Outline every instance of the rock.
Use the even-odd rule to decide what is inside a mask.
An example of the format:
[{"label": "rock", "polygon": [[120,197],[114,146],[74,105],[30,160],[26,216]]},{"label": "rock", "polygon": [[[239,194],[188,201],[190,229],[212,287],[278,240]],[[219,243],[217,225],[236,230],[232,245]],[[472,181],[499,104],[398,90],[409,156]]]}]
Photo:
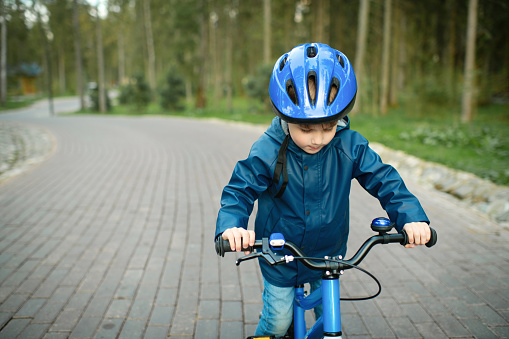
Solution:
[{"label": "rock", "polygon": [[392,150],[380,144],[372,143],[371,146],[382,158],[385,163],[388,163],[395,167],[404,177],[413,178],[421,183],[432,187],[442,192],[447,193],[480,212],[486,214],[502,226],[509,225],[509,187],[499,186],[489,181],[480,178],[472,174],[448,168],[442,165],[424,161],[416,157],[405,154],[404,152]]}]

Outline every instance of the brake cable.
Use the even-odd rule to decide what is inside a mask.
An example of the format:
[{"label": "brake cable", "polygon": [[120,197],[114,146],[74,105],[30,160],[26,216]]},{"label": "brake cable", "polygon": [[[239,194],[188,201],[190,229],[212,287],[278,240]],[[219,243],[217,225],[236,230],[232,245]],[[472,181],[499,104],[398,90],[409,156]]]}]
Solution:
[{"label": "brake cable", "polygon": [[339,259],[330,259],[310,257],[294,257],[294,260],[303,260],[301,259],[309,260],[322,261],[326,262],[327,261],[334,262],[345,265],[358,270],[362,272],[367,275],[374,280],[378,287],[378,291],[374,294],[370,296],[366,297],[350,298],[340,298],[340,300],[345,301],[361,301],[373,299],[380,295],[382,288],[381,284],[377,278],[373,274],[366,270],[358,266]]}]

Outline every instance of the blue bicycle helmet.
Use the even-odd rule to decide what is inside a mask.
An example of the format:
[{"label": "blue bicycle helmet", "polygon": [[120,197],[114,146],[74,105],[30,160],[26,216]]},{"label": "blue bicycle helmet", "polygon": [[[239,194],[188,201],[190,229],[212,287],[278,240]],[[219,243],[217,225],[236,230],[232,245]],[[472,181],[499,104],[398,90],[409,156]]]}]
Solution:
[{"label": "blue bicycle helmet", "polygon": [[351,111],[355,102],[357,87],[356,77],[350,62],[343,53],[324,44],[318,43],[311,43],[297,46],[279,58],[274,66],[269,85],[269,94],[271,98],[274,112],[282,119],[290,123],[302,123],[311,124],[324,123],[342,119]]}]

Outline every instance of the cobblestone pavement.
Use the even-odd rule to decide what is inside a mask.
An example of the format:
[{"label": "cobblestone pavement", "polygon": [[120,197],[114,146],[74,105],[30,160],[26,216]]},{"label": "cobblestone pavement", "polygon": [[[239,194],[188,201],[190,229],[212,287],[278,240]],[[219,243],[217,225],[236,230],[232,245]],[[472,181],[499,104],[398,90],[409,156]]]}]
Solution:
[{"label": "cobblestone pavement", "polygon": [[[234,254],[219,259],[215,254],[212,241],[220,194],[236,161],[247,156],[251,144],[260,135],[260,129],[231,124],[177,118],[70,116],[48,117],[41,105],[36,109],[0,114],[0,123],[39,128],[50,133],[55,141],[55,149],[45,161],[0,184],[0,338],[242,338],[253,333],[261,306],[261,278],[255,262],[247,262],[236,268]],[[377,246],[362,264],[379,278],[383,286],[382,296],[370,301],[342,302],[343,338],[509,338],[509,232],[476,212],[459,205],[445,195],[408,181],[410,189],[419,197],[439,235],[437,247],[407,250],[397,245]],[[351,233],[349,255],[371,234],[369,223],[372,218],[384,214],[376,201],[355,184],[351,196]],[[347,272],[342,278],[343,296],[365,295],[375,290],[374,282],[355,272]]]}]

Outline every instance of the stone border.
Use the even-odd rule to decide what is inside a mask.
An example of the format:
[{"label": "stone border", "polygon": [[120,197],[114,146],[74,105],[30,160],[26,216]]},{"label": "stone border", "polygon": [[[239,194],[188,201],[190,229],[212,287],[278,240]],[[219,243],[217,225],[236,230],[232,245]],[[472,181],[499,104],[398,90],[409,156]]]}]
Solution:
[{"label": "stone border", "polygon": [[452,169],[436,163],[428,162],[400,151],[396,151],[377,143],[370,143],[371,147],[382,157],[383,161],[391,164],[405,177],[410,177],[419,183],[428,186],[452,196],[482,213],[505,228],[509,228],[509,187],[496,185],[490,181],[482,179],[470,173]]},{"label": "stone border", "polygon": [[7,121],[0,121],[0,184],[9,179],[26,171],[33,166],[40,163],[49,157],[54,152],[55,141],[53,135],[43,127],[22,123]]}]

